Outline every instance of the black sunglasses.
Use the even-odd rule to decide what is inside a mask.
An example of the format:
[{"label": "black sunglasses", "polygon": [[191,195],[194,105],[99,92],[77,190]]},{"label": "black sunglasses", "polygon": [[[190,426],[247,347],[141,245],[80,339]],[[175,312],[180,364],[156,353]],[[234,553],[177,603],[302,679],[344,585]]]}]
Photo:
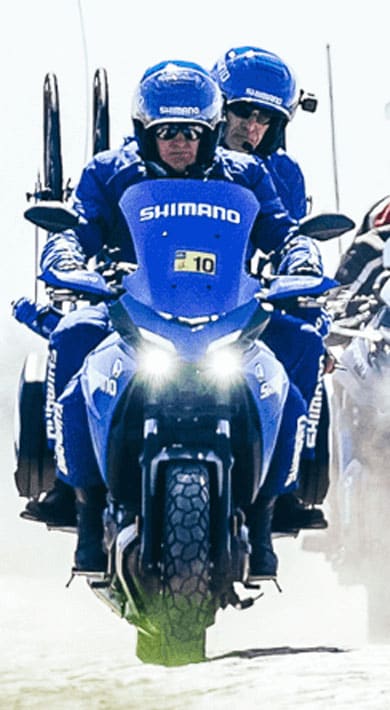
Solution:
[{"label": "black sunglasses", "polygon": [[251,117],[255,118],[256,122],[262,125],[267,125],[271,122],[272,116],[272,112],[259,107],[258,105],[252,102],[239,101],[227,105],[227,110],[231,112],[236,116],[241,118],[248,119]]},{"label": "black sunglasses", "polygon": [[166,124],[162,124],[155,127],[155,136],[160,139],[166,141],[171,140],[176,137],[179,133],[183,134],[186,139],[192,141],[196,141],[200,139],[204,131],[203,127],[199,125],[180,123],[170,123]]}]

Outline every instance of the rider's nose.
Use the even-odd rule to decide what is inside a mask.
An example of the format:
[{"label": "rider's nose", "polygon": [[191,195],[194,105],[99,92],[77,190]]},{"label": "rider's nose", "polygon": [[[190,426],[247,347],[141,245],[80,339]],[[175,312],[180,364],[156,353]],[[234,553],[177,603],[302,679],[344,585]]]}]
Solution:
[{"label": "rider's nose", "polygon": [[172,140],[175,144],[184,144],[188,141],[187,140],[183,133],[179,132],[177,134]]},{"label": "rider's nose", "polygon": [[248,134],[255,133],[256,133],[258,129],[258,125],[256,121],[256,119],[253,119],[249,118],[246,122],[245,124],[246,128]]}]

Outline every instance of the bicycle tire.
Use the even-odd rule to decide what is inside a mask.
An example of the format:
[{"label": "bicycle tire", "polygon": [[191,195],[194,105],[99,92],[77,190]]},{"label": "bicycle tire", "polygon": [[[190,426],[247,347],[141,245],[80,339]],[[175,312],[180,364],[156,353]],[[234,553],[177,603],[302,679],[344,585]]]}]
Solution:
[{"label": "bicycle tire", "polygon": [[109,93],[107,71],[103,68],[99,68],[95,71],[93,83],[93,133],[92,137],[93,155],[102,151],[109,149],[110,141]]},{"label": "bicycle tire", "polygon": [[61,143],[60,114],[58,83],[55,73],[47,73],[44,80],[43,95],[44,129],[44,154],[43,158],[44,166],[44,186],[47,191],[47,199],[63,201],[63,177]]}]

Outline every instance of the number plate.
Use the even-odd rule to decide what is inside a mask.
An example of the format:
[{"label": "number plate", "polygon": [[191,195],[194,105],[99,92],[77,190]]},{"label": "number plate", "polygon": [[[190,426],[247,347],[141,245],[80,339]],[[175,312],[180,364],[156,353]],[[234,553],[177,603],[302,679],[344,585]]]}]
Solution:
[{"label": "number plate", "polygon": [[216,275],[216,254],[206,252],[178,250],[175,252],[174,271],[179,272],[190,272],[201,273],[209,275]]}]

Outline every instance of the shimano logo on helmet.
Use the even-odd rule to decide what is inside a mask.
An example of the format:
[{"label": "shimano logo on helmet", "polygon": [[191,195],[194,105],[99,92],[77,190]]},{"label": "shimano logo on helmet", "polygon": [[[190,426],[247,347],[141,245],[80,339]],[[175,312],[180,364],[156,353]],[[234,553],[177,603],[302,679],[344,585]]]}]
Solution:
[{"label": "shimano logo on helmet", "polygon": [[204,217],[229,222],[235,224],[239,224],[241,220],[241,216],[239,211],[222,206],[206,203],[182,202],[174,202],[158,205],[153,205],[147,206],[141,209],[139,215],[141,222],[155,219],[171,217]]},{"label": "shimano logo on helmet", "polygon": [[250,88],[246,88],[246,94],[252,98],[266,101],[273,104],[278,105],[278,106],[282,104],[282,98],[265,92],[259,91],[255,89]]},{"label": "shimano logo on helmet", "polygon": [[199,115],[200,111],[199,107],[193,106],[160,106],[160,114],[164,115],[185,116],[185,117],[192,116],[190,117]]}]

